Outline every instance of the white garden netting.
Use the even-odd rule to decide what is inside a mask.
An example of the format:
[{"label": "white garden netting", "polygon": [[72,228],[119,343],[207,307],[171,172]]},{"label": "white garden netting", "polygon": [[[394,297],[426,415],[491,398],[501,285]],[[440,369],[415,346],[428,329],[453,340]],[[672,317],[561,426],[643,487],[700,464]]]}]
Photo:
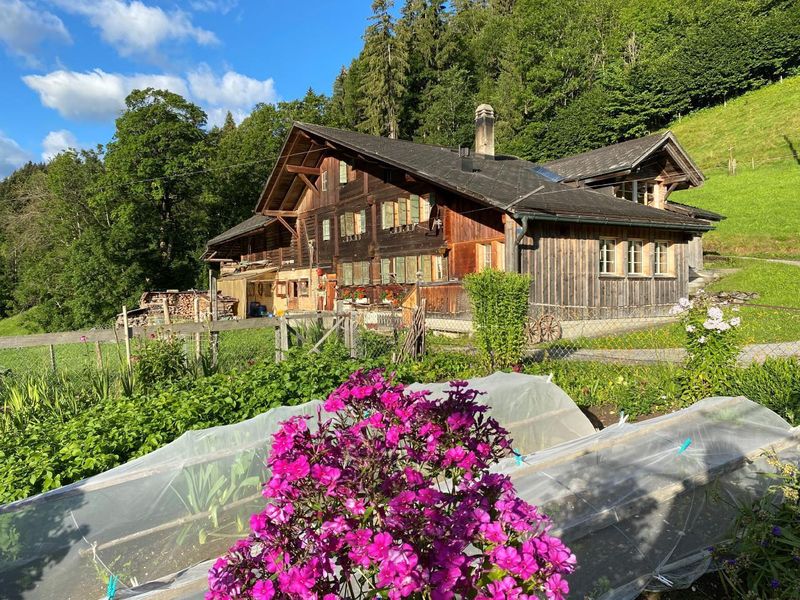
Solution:
[{"label": "white garden netting", "polygon": [[[683,411],[639,424],[619,424],[597,433],[565,393],[546,378],[514,374],[497,374],[470,382],[470,386],[487,392],[480,400],[491,406],[492,414],[511,431],[521,458],[510,458],[498,467],[512,476],[521,495],[553,516],[557,531],[578,556],[579,568],[571,578],[574,598],[633,599],[641,590],[685,586],[708,568],[707,547],[723,539],[737,502],[749,500],[762,484],[756,477],[762,450],[773,446],[788,458],[798,458],[796,431],[771,411],[742,398],[711,398]],[[202,598],[208,561],[221,553],[248,529],[248,516],[263,506],[259,485],[266,477],[263,466],[270,436],[284,419],[297,414],[316,414],[320,403],[275,409],[243,423],[188,433],[156,452],[98,476],[23,501],[0,507],[0,599],[103,599],[109,574],[120,576],[116,598]],[[447,385],[416,385],[440,393]]]}]

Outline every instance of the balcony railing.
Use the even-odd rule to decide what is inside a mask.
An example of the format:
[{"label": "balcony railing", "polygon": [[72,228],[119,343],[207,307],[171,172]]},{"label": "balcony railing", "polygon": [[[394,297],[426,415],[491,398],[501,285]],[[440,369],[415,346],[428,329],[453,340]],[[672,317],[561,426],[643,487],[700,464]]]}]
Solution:
[{"label": "balcony railing", "polygon": [[295,248],[291,247],[284,247],[276,249],[256,252],[241,255],[241,262],[252,263],[260,263],[266,266],[279,268],[297,266],[297,253]]}]

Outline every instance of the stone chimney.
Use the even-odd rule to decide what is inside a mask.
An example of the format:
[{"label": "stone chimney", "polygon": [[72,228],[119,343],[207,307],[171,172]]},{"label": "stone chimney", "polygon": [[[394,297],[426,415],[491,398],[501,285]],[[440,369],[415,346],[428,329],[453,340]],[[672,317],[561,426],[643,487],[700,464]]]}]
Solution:
[{"label": "stone chimney", "polygon": [[475,114],[475,154],[479,156],[490,157],[494,157],[495,152],[494,147],[494,109],[488,104],[482,104],[477,107]]}]

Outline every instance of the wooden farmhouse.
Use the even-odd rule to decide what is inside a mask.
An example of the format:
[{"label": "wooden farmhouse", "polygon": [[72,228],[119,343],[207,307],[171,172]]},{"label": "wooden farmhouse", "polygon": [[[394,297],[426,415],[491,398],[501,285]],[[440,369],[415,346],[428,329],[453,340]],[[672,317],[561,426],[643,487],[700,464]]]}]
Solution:
[{"label": "wooden farmhouse", "polygon": [[700,185],[704,177],[671,133],[648,136],[542,165],[494,153],[494,111],[485,104],[477,108],[474,149],[455,149],[392,139],[304,123],[294,123],[251,217],[208,241],[204,259],[220,270],[219,291],[238,299],[237,316],[242,317],[283,311],[333,309],[337,300],[357,304],[380,305],[396,301],[417,285],[430,313],[467,314],[470,308],[460,282],[466,274],[488,268],[531,274],[531,315],[551,313],[562,319],[661,315],[687,293],[691,268],[702,268],[701,237],[721,216],[667,200],[672,190]]}]

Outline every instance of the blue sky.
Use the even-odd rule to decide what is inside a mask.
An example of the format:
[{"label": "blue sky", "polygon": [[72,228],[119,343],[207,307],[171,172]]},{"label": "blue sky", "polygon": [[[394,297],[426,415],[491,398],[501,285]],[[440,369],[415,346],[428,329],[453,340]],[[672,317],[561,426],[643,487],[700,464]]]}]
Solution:
[{"label": "blue sky", "polygon": [[28,160],[42,160],[67,147],[88,147],[107,142],[113,134],[113,122],[127,93],[135,87],[168,87],[204,107],[211,123],[220,122],[228,109],[240,120],[258,103],[300,98],[309,86],[329,94],[335,74],[358,53],[370,11],[371,0],[182,0],[170,2],[155,0],[0,0],[0,179]]}]

